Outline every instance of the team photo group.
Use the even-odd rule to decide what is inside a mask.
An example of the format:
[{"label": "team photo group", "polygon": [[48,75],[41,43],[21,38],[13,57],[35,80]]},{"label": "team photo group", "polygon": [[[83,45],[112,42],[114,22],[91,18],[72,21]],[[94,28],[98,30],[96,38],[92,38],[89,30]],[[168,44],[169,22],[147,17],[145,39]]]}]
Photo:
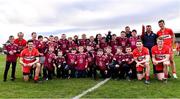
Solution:
[{"label": "team photo group", "polygon": [[9,36],[9,38],[3,47],[3,51],[6,56],[6,62],[4,70],[3,80],[5,83],[8,79],[8,72],[11,66],[12,67],[11,78],[12,81],[16,80],[16,68],[18,63],[21,66],[23,78],[24,81],[30,81],[32,78],[36,84],[41,81],[51,80],[61,78],[65,79],[78,78],[83,78],[102,79],[110,78],[116,80],[126,79],[126,80],[130,81],[135,79],[144,81],[145,84],[149,84],[151,79],[155,79],[155,78],[161,82],[166,83],[170,77],[177,79],[175,62],[174,61],[173,46],[175,42],[175,36],[171,28],[165,28],[165,21],[160,19],[157,23],[159,26],[159,32],[153,32],[151,25],[147,25],[142,27],[142,33],[137,33],[136,29],[131,30],[129,26],[126,26],[124,31],[114,34],[110,31],[104,36],[100,33],[95,36],[86,37],[85,33],[80,36],[76,35],[67,38],[65,33],[60,37],[49,34],[49,37],[44,37],[43,35],[39,35],[35,32],[31,33],[31,40],[25,40],[24,37],[25,33],[20,32],[17,34],[18,38],[12,35]]}]

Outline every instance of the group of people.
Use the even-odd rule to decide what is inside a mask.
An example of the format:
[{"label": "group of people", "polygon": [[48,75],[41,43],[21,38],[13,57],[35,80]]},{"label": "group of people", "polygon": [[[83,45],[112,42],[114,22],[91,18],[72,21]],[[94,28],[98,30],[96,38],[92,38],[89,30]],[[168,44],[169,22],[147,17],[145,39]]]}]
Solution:
[{"label": "group of people", "polygon": [[22,67],[23,77],[24,81],[29,81],[33,76],[35,82],[38,82],[41,76],[44,80],[50,80],[55,77],[60,78],[80,78],[91,77],[97,79],[100,77],[104,78],[121,79],[125,79],[130,80],[135,79],[142,80],[144,77],[146,85],[150,83],[150,63],[152,60],[153,68],[153,73],[155,77],[162,81],[167,82],[168,76],[170,72],[168,68],[171,67],[172,69],[172,74],[174,78],[177,78],[176,71],[175,63],[173,57],[173,46],[175,39],[174,33],[170,28],[166,28],[164,20],[161,20],[158,22],[160,29],[157,33],[153,33],[151,25],[143,26],[142,31],[142,35],[137,36],[137,32],[135,29],[131,31],[129,26],[125,26],[125,31],[121,31],[119,36],[112,34],[110,30],[107,35],[103,37],[100,33],[95,36],[97,37],[91,36],[88,39],[84,33],[80,40],[76,34],[73,38],[71,37],[66,38],[66,34],[62,34],[60,39],[58,36],[51,35],[48,37],[44,37],[40,34],[37,38],[37,33],[35,32],[31,33],[32,39],[27,41],[23,38],[24,34],[21,32],[18,33],[18,38],[15,40],[14,36],[9,36],[9,40],[4,44],[4,52],[7,56],[3,82],[7,80],[7,76],[11,63],[12,67],[11,79],[13,82],[16,78],[15,76],[17,59],[18,57]]}]

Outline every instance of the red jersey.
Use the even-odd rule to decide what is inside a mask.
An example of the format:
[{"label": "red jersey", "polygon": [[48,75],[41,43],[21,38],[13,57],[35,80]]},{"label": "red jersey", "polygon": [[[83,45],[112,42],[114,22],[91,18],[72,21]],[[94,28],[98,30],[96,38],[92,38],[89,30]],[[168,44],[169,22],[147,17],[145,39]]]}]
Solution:
[{"label": "red jersey", "polygon": [[142,47],[142,50],[140,51],[139,52],[137,48],[133,50],[133,57],[137,57],[137,61],[139,61],[139,62],[145,59],[146,57],[144,56],[149,55],[149,51],[146,47]]},{"label": "red jersey", "polygon": [[31,51],[27,48],[26,48],[23,50],[22,51],[20,55],[21,58],[22,56],[23,60],[22,61],[27,64],[30,63],[34,62],[35,60],[36,62],[36,57],[40,56],[39,55],[39,51],[35,48],[34,47]]},{"label": "red jersey", "polygon": [[86,69],[85,66],[86,66],[88,61],[87,60],[87,54],[85,53],[79,53],[76,55],[77,61],[77,69],[80,70],[85,70]]},{"label": "red jersey", "polygon": [[26,46],[26,40],[24,39],[21,40],[18,38],[14,40],[14,43],[18,45],[18,48],[21,52]]},{"label": "red jersey", "polygon": [[[19,52],[19,50],[17,44],[15,44],[7,43],[6,45],[5,43],[4,50],[5,54],[7,54],[6,59],[6,61],[12,62],[16,62],[17,60],[17,52]],[[12,51],[13,53],[13,55],[10,55],[9,52]]]},{"label": "red jersey", "polygon": [[100,70],[106,70],[107,69],[106,64],[108,63],[107,58],[106,56],[102,55],[103,56],[96,55],[95,60],[96,65],[97,65]]},{"label": "red jersey", "polygon": [[48,53],[45,55],[45,59],[44,66],[45,67],[50,70],[53,70],[54,66],[53,68],[53,63],[55,63],[55,61],[56,55],[53,53]]},{"label": "red jersey", "polygon": [[166,54],[170,54],[170,50],[168,46],[164,45],[162,49],[158,49],[158,46],[156,45],[152,47],[152,55],[155,55],[155,59],[158,60],[162,60],[166,58],[166,56],[165,58]]},{"label": "red jersey", "polygon": [[[155,59],[158,60],[162,60],[166,58],[166,54],[170,54],[170,50],[168,46],[164,45],[162,49],[158,49],[158,46],[156,45],[152,47],[152,55],[155,55]],[[157,64],[155,67],[156,70],[163,70],[163,64]]]},{"label": "red jersey", "polygon": [[160,37],[162,37],[164,41],[164,44],[172,48],[173,43],[172,45],[173,42],[173,38],[174,34],[172,30],[173,29],[167,28],[163,29],[165,30],[160,30],[157,32],[157,36]]},{"label": "red jersey", "polygon": [[76,54],[70,53],[68,53],[67,56],[67,63],[68,65],[75,64],[76,60]]}]

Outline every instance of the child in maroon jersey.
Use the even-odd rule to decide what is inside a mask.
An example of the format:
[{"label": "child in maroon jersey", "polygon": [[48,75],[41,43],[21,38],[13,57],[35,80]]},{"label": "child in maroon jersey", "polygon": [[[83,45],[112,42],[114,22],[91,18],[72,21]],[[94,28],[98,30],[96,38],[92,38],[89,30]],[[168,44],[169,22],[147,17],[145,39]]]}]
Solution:
[{"label": "child in maroon jersey", "polygon": [[65,54],[68,48],[67,46],[68,44],[68,39],[67,41],[66,36],[67,35],[63,34],[62,33],[61,38],[58,43],[59,44],[58,49],[61,50],[62,50],[63,54]]},{"label": "child in maroon jersey", "polygon": [[99,49],[96,56],[95,55],[95,60],[96,68],[94,70],[94,76],[96,80],[97,76],[96,73],[97,75],[97,71],[95,70],[99,70],[102,77],[103,78],[107,78],[108,71],[107,68],[108,62],[107,58],[104,54],[103,50],[101,49]]},{"label": "child in maroon jersey", "polygon": [[54,52],[53,54],[54,48],[49,48],[49,50],[47,54],[45,56],[45,61],[43,71],[43,77],[44,75],[43,79],[44,77],[47,81],[48,79],[51,80],[54,72],[55,64],[55,62],[56,56]]},{"label": "child in maroon jersey", "polygon": [[95,52],[93,47],[91,46],[87,46],[87,58],[88,62],[87,71],[87,76],[89,77],[93,77],[93,70],[95,67],[95,58],[94,60],[96,53],[97,52]]},{"label": "child in maroon jersey", "polygon": [[125,49],[127,45],[128,47],[128,37],[127,39],[125,31],[121,31],[121,35],[118,39],[118,45],[122,47],[123,53],[125,53]]},{"label": "child in maroon jersey", "polygon": [[11,79],[13,82],[15,79],[15,75],[16,67],[17,59],[17,55],[16,55],[18,51],[21,51],[17,48],[19,47],[15,44],[14,43],[14,36],[9,36],[9,40],[7,41],[10,43],[6,43],[4,46],[4,52],[7,56],[6,57],[6,64],[4,74],[4,80],[2,81],[6,81],[7,79],[8,70],[9,70],[11,64],[12,64],[12,68]]},{"label": "child in maroon jersey", "polygon": [[76,52],[77,52],[75,48],[71,49],[73,50],[70,50],[69,54],[68,52],[66,56],[66,61],[68,66],[69,67],[64,69],[67,70],[68,70],[68,78],[72,77],[73,79],[75,76],[76,68],[75,70],[77,62],[75,61],[77,60],[76,57]]},{"label": "child in maroon jersey", "polygon": [[125,61],[124,67],[125,75],[128,81],[129,80],[133,78],[136,78],[136,66],[135,61],[134,61],[132,52],[131,47],[126,47]]},{"label": "child in maroon jersey", "polygon": [[111,76],[111,71],[110,67],[112,67],[109,65],[112,65],[113,55],[111,52],[112,52],[111,47],[109,46],[105,48],[105,53],[104,53],[107,58],[108,66],[108,77]]},{"label": "child in maroon jersey", "polygon": [[86,46],[89,42],[90,41],[86,38],[86,34],[82,34],[82,39],[79,39],[79,46],[84,46],[82,47],[86,48]]},{"label": "child in maroon jersey", "polygon": [[76,69],[77,71],[77,76],[78,78],[83,77],[83,79],[86,75],[86,71],[88,63],[87,58],[87,53],[84,53],[84,49],[83,46],[79,46],[79,50],[78,48],[79,53],[76,55],[77,61],[76,59],[77,65]]},{"label": "child in maroon jersey", "polygon": [[105,38],[102,38],[100,42],[99,48],[100,47],[102,49],[106,48],[108,45]]},{"label": "child in maroon jersey", "polygon": [[64,55],[63,57],[63,53],[64,52],[60,51],[59,50],[57,58],[55,60],[56,68],[57,78],[61,78],[59,77],[66,78],[68,75],[68,71],[65,71],[65,68],[67,68],[66,65],[67,67],[66,63]]},{"label": "child in maroon jersey", "polygon": [[[114,56],[113,61],[115,65],[114,66],[114,75],[113,73],[114,77],[115,78],[119,77],[120,79],[124,78],[124,74],[123,65],[125,61],[125,55],[122,51],[122,47],[117,47],[117,51],[115,55]],[[119,73],[120,71],[120,75]]]},{"label": "child in maroon jersey", "polygon": [[93,47],[93,49],[96,45],[96,44],[94,40],[94,36],[90,36],[89,41],[87,45]]},{"label": "child in maroon jersey", "polygon": [[136,43],[138,39],[139,41],[140,37],[141,36],[137,36],[137,31],[136,30],[132,30],[132,34],[131,32],[132,36],[128,39],[129,45],[130,45],[132,50],[134,50],[136,47]]},{"label": "child in maroon jersey", "polygon": [[116,53],[116,49],[118,45],[118,43],[117,39],[116,34],[113,34],[112,37],[111,42],[110,40],[109,44],[112,48],[112,54],[115,54]]},{"label": "child in maroon jersey", "polygon": [[73,40],[71,36],[70,38],[69,36],[68,41],[67,49],[70,50],[73,48],[76,48],[77,46],[77,45]]}]

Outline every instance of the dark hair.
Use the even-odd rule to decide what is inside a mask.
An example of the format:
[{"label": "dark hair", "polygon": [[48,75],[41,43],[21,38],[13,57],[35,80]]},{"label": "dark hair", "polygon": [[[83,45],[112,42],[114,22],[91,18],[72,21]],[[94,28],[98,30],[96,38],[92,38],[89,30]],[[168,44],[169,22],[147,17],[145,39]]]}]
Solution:
[{"label": "dark hair", "polygon": [[36,34],[36,32],[32,32],[31,35]]},{"label": "dark hair", "polygon": [[136,33],[138,32],[134,29],[133,28],[132,32],[136,32]]},{"label": "dark hair", "polygon": [[140,40],[137,40],[137,42],[141,42],[142,44],[142,40],[138,39]]},{"label": "dark hair", "polygon": [[129,46],[125,47],[128,48],[132,48]]},{"label": "dark hair", "polygon": [[9,38],[10,39],[14,37],[13,35],[10,35]]},{"label": "dark hair", "polygon": [[43,37],[44,36],[40,35],[39,34],[38,39],[43,38]]},{"label": "dark hair", "polygon": [[162,19],[157,22],[159,23],[163,22],[165,25],[165,21]]},{"label": "dark hair", "polygon": [[151,27],[151,25],[146,25],[146,27]]},{"label": "dark hair", "polygon": [[51,37],[55,37],[52,35],[48,36]]},{"label": "dark hair", "polygon": [[131,28],[128,26],[124,27],[127,28]]},{"label": "dark hair", "polygon": [[121,31],[121,33],[125,33],[126,35],[126,32],[125,31]]},{"label": "dark hair", "polygon": [[28,39],[27,44],[32,42],[33,44],[33,40],[29,40]]}]

